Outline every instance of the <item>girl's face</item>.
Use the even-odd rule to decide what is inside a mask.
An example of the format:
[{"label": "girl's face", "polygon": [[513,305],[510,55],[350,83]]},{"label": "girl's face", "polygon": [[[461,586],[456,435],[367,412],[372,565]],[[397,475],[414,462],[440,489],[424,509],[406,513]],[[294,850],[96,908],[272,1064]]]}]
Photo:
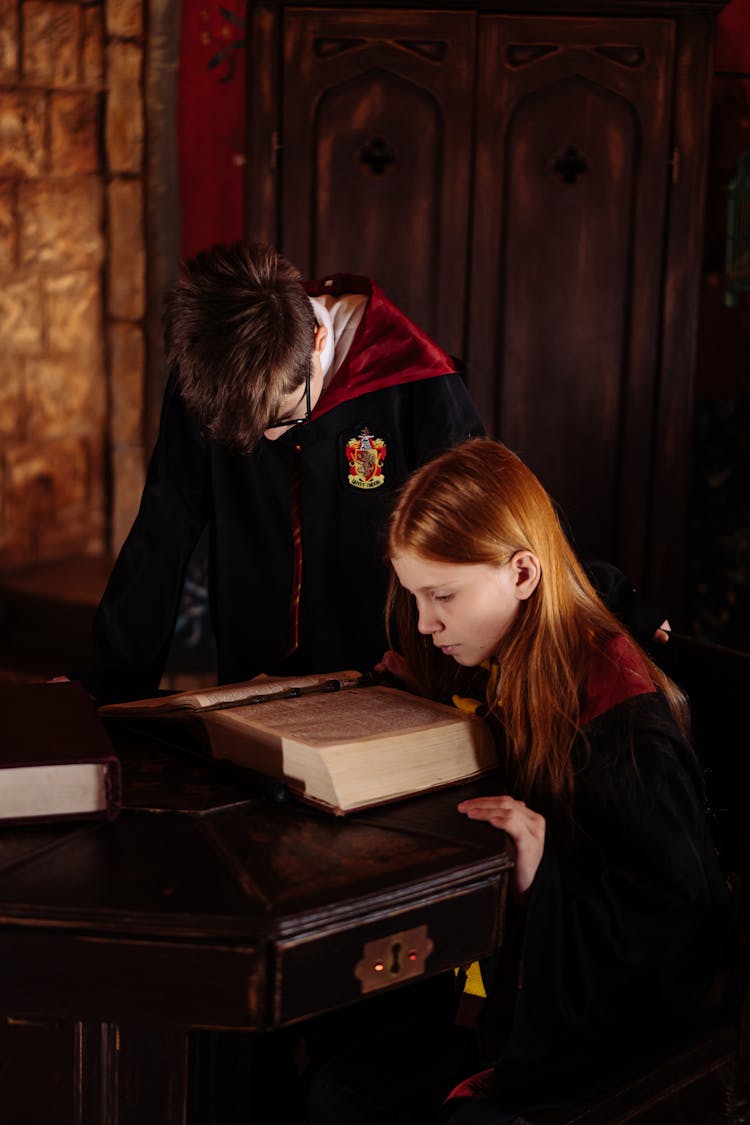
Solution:
[{"label": "girl's face", "polygon": [[408,551],[390,559],[401,586],[414,596],[418,613],[418,628],[421,633],[432,636],[434,645],[463,666],[477,666],[497,651],[500,642],[516,616],[521,601],[528,597],[536,586],[539,578],[538,560],[528,552],[518,552],[505,565],[467,564],[433,561]]}]

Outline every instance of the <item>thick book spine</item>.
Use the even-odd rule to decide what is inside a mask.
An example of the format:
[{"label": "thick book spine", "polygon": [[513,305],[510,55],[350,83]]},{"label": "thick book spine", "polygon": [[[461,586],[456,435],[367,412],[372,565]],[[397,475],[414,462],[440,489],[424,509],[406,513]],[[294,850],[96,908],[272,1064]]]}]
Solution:
[{"label": "thick book spine", "polygon": [[119,758],[114,757],[106,761],[105,787],[106,808],[101,812],[104,817],[111,820],[119,814],[122,798],[122,779],[121,766]]}]

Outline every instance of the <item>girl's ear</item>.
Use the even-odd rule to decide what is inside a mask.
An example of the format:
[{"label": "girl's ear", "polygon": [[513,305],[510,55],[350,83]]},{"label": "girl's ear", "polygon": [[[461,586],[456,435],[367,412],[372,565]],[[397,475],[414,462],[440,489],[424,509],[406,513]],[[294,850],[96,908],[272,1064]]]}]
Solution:
[{"label": "girl's ear", "polygon": [[513,569],[515,580],[515,592],[518,600],[527,600],[538,586],[541,576],[541,565],[538,557],[528,550],[517,551],[512,558],[510,564]]}]

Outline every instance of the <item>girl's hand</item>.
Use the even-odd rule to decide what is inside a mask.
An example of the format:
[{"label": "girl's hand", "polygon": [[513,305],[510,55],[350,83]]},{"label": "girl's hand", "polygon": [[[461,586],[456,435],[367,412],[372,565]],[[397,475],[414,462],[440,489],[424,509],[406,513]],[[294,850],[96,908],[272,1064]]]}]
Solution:
[{"label": "girl's hand", "polygon": [[513,842],[515,851],[514,887],[519,896],[524,895],[531,887],[543,854],[546,823],[544,817],[530,809],[522,802],[504,794],[504,796],[475,798],[458,803],[457,809],[471,818],[487,821],[493,826],[504,830]]}]

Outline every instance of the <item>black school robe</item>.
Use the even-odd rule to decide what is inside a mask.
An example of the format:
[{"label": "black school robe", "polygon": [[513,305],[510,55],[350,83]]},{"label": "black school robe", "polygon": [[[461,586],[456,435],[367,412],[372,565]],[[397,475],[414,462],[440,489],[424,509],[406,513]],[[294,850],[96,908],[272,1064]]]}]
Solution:
[{"label": "black school robe", "polygon": [[660,694],[652,690],[635,650],[623,639],[615,643],[618,664],[603,662],[593,670],[577,759],[574,832],[530,796],[526,803],[548,817],[544,853],[525,907],[520,972],[509,1039],[494,1069],[457,1089],[447,1105],[448,1120],[502,1123],[537,1107],[564,1104],[660,1055],[688,1034],[699,1018],[702,998],[721,957],[727,922],[727,893],[706,820],[701,772],[694,754],[677,729]]},{"label": "black school robe", "polygon": [[[160,427],[137,518],[118,557],[95,620],[95,655],[80,677],[98,701],[148,696],[157,690],[169,652],[186,571],[194,547],[206,524],[209,528],[209,592],[220,682],[242,681],[259,673],[323,672],[352,667],[367,671],[382,655],[386,644],[383,616],[387,577],[380,534],[396,490],[413,469],[444,449],[484,430],[453,361],[366,279],[339,275],[308,285],[309,293],[367,292],[369,300],[348,354],[306,425],[295,427],[274,443],[263,438],[252,454],[238,455],[202,438],[170,378],[164,399]],[[295,573],[292,500],[298,471],[302,564],[298,647],[289,658]]]}]

